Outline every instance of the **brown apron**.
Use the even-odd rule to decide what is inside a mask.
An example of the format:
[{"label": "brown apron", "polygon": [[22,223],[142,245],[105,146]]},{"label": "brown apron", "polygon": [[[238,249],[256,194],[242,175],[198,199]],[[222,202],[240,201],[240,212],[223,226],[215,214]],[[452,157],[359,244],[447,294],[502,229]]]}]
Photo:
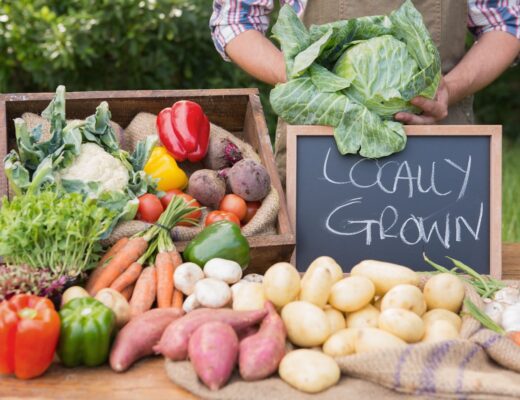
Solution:
[{"label": "brown apron", "polygon": [[[452,69],[461,59],[465,53],[465,38],[467,30],[467,0],[413,0],[413,4],[421,13],[425,23],[433,39],[439,50],[442,62],[442,71],[444,75]],[[402,4],[404,0],[308,0],[303,19],[306,26],[313,24],[322,24],[340,20],[356,18],[363,16],[388,14]],[[443,124],[473,124],[473,98],[469,97],[450,107],[447,118],[439,123]],[[281,179],[285,183],[285,166],[286,146],[285,123],[280,119],[276,130],[275,149],[275,155]]]}]

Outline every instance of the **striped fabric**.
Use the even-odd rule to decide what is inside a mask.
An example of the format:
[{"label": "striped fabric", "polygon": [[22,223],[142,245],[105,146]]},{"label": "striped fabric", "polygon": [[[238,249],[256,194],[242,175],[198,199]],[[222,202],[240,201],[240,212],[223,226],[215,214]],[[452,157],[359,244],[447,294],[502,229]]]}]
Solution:
[{"label": "striped fabric", "polygon": [[[215,47],[225,60],[230,61],[225,52],[225,46],[240,33],[249,30],[256,30],[265,34],[269,25],[269,15],[274,7],[274,0],[213,0],[213,13],[210,20],[210,27]],[[468,0],[468,28],[477,38],[485,32],[494,31],[505,31],[520,39],[520,0]],[[279,0],[281,5],[290,4],[301,17],[303,13],[307,0]]]}]

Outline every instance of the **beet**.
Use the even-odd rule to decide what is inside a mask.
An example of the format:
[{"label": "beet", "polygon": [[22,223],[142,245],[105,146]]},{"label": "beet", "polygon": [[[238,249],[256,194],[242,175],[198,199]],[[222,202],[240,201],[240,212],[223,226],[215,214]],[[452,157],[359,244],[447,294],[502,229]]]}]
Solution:
[{"label": "beet", "polygon": [[215,171],[207,169],[203,169],[194,172],[189,178],[188,189],[187,193],[192,196],[203,205],[217,209],[222,199],[226,193],[226,185],[224,179]]},{"label": "beet", "polygon": [[271,184],[270,177],[265,167],[262,165],[251,159],[243,159],[235,164],[227,173],[227,182],[232,192],[247,201],[259,201],[266,197],[270,190]]},{"label": "beet", "polygon": [[218,137],[210,137],[207,154],[203,161],[203,165],[208,169],[217,170],[232,166],[243,158],[241,151],[236,145],[226,138]]}]

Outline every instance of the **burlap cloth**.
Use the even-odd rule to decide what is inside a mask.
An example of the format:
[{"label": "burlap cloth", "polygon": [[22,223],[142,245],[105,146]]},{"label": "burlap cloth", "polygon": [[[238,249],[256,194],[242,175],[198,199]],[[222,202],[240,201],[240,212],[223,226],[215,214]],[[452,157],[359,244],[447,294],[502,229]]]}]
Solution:
[{"label": "burlap cloth", "polygon": [[[213,392],[207,389],[197,378],[189,362],[176,362],[166,361],[166,372],[174,383],[202,398],[213,399],[246,400],[284,400],[317,398],[325,400],[364,399],[376,400],[383,399],[435,398],[458,399],[520,399],[520,347],[508,339],[488,330],[480,328],[480,324],[468,315],[464,315],[460,339],[440,342],[410,345],[403,349],[391,349],[370,353],[340,357],[336,359],[342,372],[341,380],[337,385],[316,395],[305,394],[294,389],[283,381],[276,375],[268,379],[256,382],[246,382],[240,379],[236,372],[229,383],[219,391]],[[466,287],[466,295],[477,305],[483,307],[482,301],[472,288]]]}]

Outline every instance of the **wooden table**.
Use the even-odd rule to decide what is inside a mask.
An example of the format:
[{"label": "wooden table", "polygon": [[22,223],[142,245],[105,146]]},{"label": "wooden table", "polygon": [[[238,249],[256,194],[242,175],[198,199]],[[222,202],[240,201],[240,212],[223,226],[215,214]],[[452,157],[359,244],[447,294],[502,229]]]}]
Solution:
[{"label": "wooden table", "polygon": [[193,395],[172,383],[167,376],[164,367],[164,360],[161,356],[140,361],[125,373],[115,373],[107,366],[95,368],[83,368],[67,369],[55,364],[41,377],[28,381],[18,380],[13,377],[0,377],[0,398],[25,399],[60,399],[75,400],[120,399],[124,400],[133,399],[159,400],[164,399],[172,400],[179,399],[187,400],[196,399]]}]

